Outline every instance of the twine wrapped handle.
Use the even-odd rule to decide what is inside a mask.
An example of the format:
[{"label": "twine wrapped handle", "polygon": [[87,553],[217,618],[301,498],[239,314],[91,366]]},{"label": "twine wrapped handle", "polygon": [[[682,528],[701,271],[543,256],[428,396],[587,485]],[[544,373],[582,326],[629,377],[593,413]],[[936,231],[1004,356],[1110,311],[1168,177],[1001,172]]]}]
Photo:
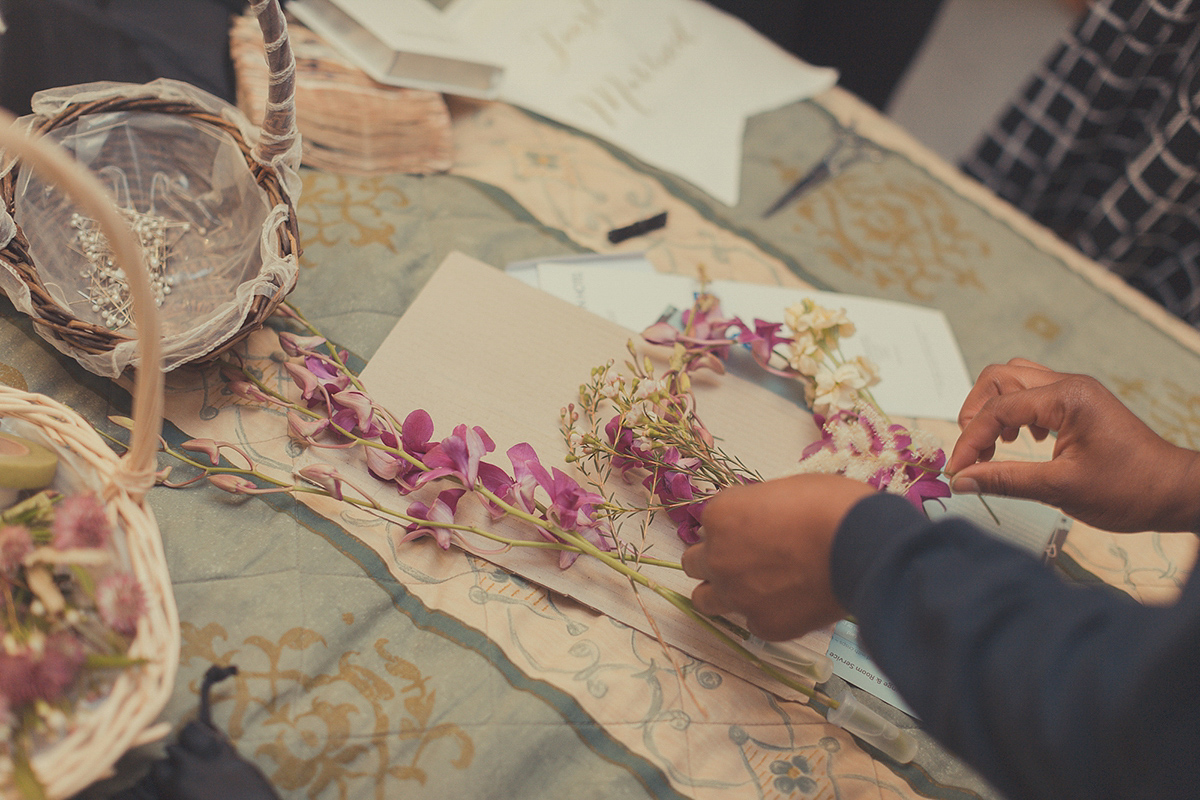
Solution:
[{"label": "twine wrapped handle", "polygon": [[60,148],[42,139],[35,139],[15,124],[15,117],[0,108],[0,147],[22,158],[42,175],[43,179],[65,190],[89,217],[95,220],[109,242],[116,263],[124,272],[131,294],[142,368],[138,369],[133,395],[133,429],[130,447],[121,460],[124,487],[138,501],[152,485],[164,409],[164,376],[162,369],[161,328],[141,247],[110,195],[94,175],[71,158]]},{"label": "twine wrapped handle", "polygon": [[255,0],[251,7],[258,19],[263,35],[269,72],[268,98],[259,140],[255,147],[254,156],[261,164],[268,165],[291,148],[296,140],[297,134],[295,107],[295,61],[287,33],[287,24],[278,0]]}]

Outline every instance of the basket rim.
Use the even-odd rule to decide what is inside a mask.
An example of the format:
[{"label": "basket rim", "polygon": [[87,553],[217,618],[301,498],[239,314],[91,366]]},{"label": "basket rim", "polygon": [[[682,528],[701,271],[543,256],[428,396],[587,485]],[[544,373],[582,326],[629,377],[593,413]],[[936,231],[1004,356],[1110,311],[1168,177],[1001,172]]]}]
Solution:
[{"label": "basket rim", "polygon": [[32,753],[31,763],[47,794],[58,799],[71,796],[105,774],[127,749],[165,734],[153,723],[171,695],[178,669],[181,636],[177,609],[157,523],[149,506],[122,489],[117,478],[123,465],[121,459],[88,422],[74,410],[45,395],[0,385],[0,418],[19,421],[18,432],[39,440],[56,451],[68,453],[77,460],[77,466],[110,481],[106,501],[124,538],[127,562],[142,588],[147,604],[127,653],[146,660],[139,668],[122,670],[113,680],[102,700],[78,715],[71,716],[75,726],[63,737]]}]

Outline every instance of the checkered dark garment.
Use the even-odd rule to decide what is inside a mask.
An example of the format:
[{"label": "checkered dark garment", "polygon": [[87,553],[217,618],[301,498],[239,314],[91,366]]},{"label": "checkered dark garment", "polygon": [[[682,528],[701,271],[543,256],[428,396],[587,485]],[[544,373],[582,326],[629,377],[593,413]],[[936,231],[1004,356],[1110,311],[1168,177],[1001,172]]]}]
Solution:
[{"label": "checkered dark garment", "polygon": [[962,164],[964,170],[1182,318],[1200,328],[1200,0],[1098,0],[1029,84],[1024,92]]}]

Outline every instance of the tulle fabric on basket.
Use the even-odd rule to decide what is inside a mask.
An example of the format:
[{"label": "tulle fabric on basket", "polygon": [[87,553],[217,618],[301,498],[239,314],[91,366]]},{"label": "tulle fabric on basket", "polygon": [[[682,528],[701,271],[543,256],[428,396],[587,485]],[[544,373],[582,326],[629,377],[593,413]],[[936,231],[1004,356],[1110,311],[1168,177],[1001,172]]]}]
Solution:
[{"label": "tulle fabric on basket", "polygon": [[[186,83],[161,78],[148,84],[92,83],[46,90],[34,95],[31,114],[19,120],[28,130],[58,143],[98,176],[116,200],[146,252],[163,328],[164,370],[212,358],[257,327],[296,284],[299,250],[294,200],[299,196],[301,147],[294,114],[294,64],[278,0],[260,0],[255,6],[268,46],[270,85],[262,129],[254,126],[238,108]],[[11,217],[0,205],[0,287],[19,310],[33,318],[42,337],[94,373],[114,378],[139,360],[127,289],[113,273],[94,226],[61,191],[10,159],[0,167],[0,195],[15,211]]]}]

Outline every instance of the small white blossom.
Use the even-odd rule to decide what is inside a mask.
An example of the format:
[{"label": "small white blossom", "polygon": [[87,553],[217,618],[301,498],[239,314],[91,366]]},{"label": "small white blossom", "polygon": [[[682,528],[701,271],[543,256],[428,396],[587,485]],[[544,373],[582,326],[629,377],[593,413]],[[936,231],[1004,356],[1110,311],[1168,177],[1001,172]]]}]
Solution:
[{"label": "small white blossom", "polygon": [[869,375],[865,375],[857,361],[843,363],[833,370],[823,369],[816,376],[816,384],[813,411],[825,415],[842,410],[853,410],[860,402],[860,391],[868,386]]},{"label": "small white blossom", "polygon": [[803,376],[814,377],[821,368],[825,355],[811,334],[803,334],[796,337],[789,345],[787,356],[789,365]]},{"label": "small white blossom", "polygon": [[841,336],[852,336],[856,328],[849,320],[844,309],[834,311],[817,305],[807,298],[800,303],[789,308],[785,314],[785,323],[795,337],[810,335],[821,345],[834,347]]}]

